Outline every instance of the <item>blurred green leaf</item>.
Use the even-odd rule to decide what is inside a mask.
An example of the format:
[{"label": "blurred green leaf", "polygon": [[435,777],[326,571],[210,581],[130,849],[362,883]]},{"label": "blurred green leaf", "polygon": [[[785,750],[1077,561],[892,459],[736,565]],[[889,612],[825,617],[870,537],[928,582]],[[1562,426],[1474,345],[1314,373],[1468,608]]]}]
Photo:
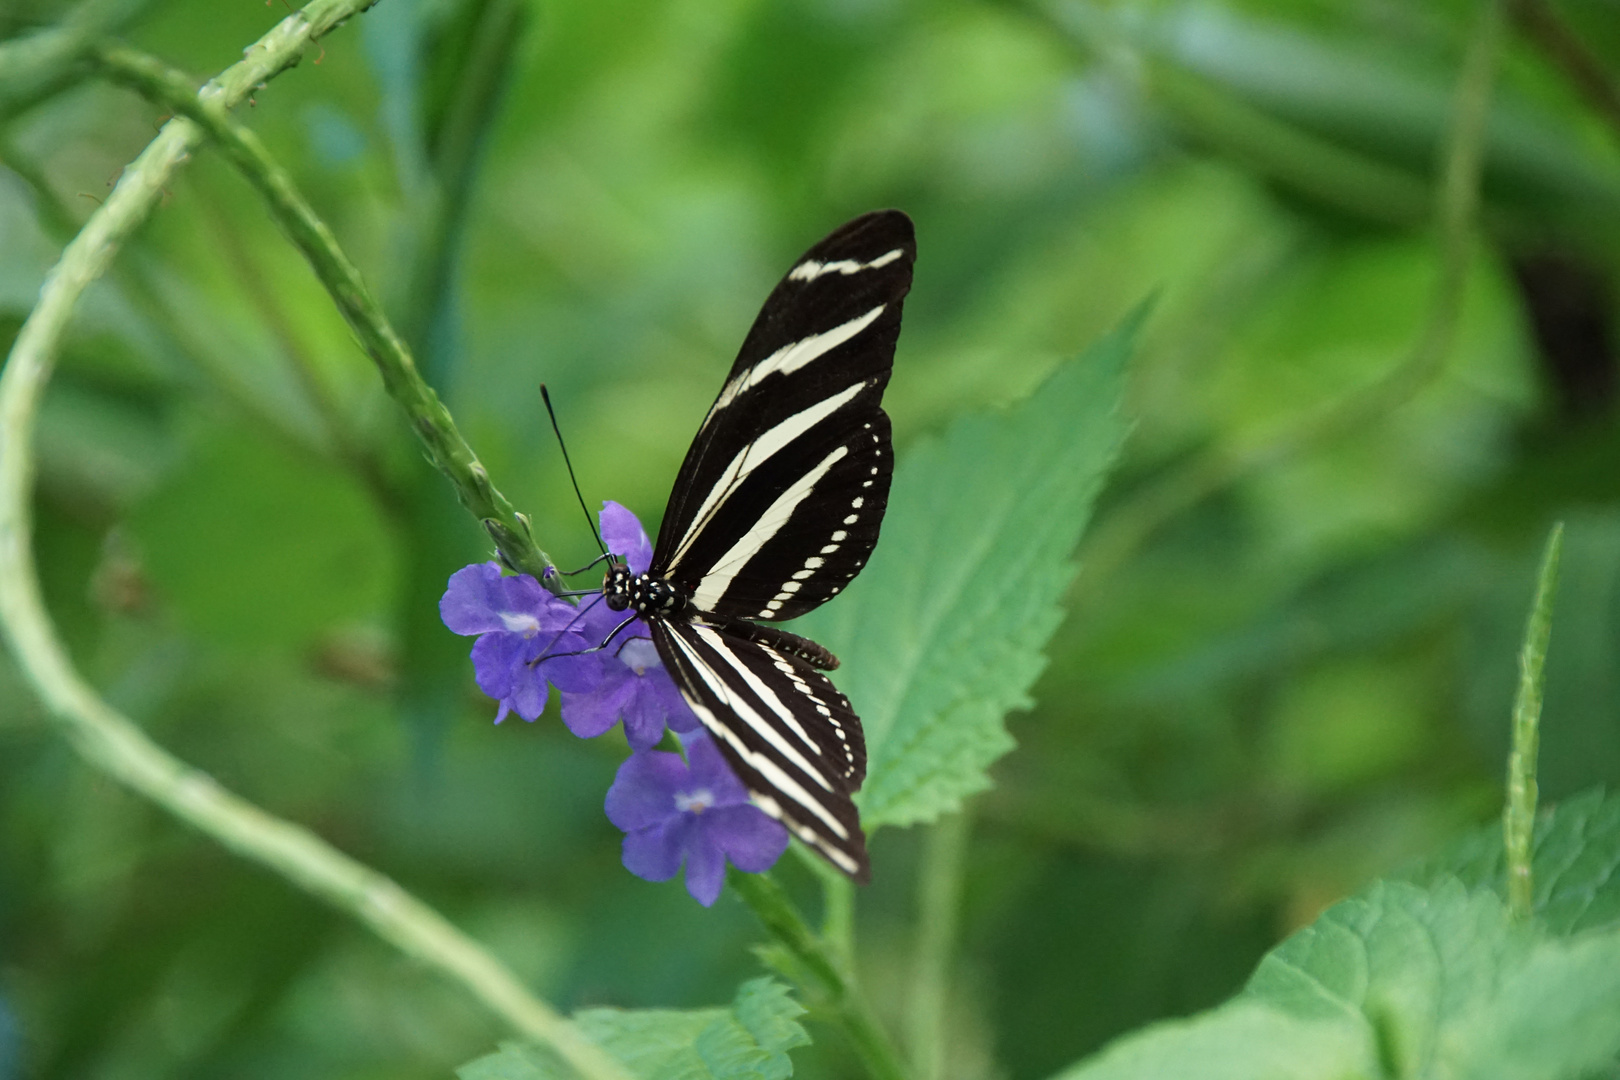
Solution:
[{"label": "blurred green leaf", "polygon": [[1061,367],[1025,401],[1001,415],[977,415],[956,422],[943,438],[915,445],[896,470],[882,538],[871,565],[845,595],[797,624],[848,660],[840,683],[863,719],[869,758],[867,781],[860,800],[866,827],[932,820],[990,784],[985,770],[1014,744],[1002,721],[1009,710],[1030,705],[1029,690],[1045,664],[1042,648],[1064,617],[1059,601],[1076,571],[1071,554],[1127,428],[1119,408],[1126,362],[1146,312],[1144,306],[1078,359]]},{"label": "blurred green leaf", "polygon": [[[579,1012],[574,1018],[580,1029],[628,1068],[633,1076],[663,1080],[783,1080],[793,1074],[787,1050],[810,1043],[797,1018],[804,1012],[782,984],[764,977],[742,985],[730,1008],[691,1010],[641,1010],[595,1009]],[[549,1051],[534,1045],[508,1042],[496,1053],[478,1059],[456,1070],[461,1080],[566,1080],[573,1075]]]},{"label": "blurred green leaf", "polygon": [[1510,922],[1504,905],[1492,892],[1472,891],[1452,878],[1427,891],[1405,883],[1377,883],[1358,897],[1336,905],[1267,956],[1242,994],[1231,1003],[1194,1020],[1157,1026],[1120,1042],[1094,1060],[1062,1073],[1064,1080],[1135,1077],[1324,1077],[1429,1076],[1576,1079],[1611,1061],[1620,1047],[1620,934],[1587,935],[1573,940],[1548,940]]},{"label": "blurred green leaf", "polygon": [[396,556],[379,511],[352,477],[285,454],[279,447],[241,432],[207,431],[165,485],[138,508],[129,522],[152,582],[186,627],[216,642],[250,646],[300,647],[337,624],[376,618],[391,590]]},{"label": "blurred green leaf", "polygon": [[1375,1062],[1365,1045],[1346,1024],[1299,1019],[1263,1005],[1239,1002],[1190,1020],[1164,1023],[1118,1042],[1096,1057],[1059,1074],[1059,1080],[1122,1080],[1171,1077],[1216,1080],[1338,1080],[1379,1075]]}]

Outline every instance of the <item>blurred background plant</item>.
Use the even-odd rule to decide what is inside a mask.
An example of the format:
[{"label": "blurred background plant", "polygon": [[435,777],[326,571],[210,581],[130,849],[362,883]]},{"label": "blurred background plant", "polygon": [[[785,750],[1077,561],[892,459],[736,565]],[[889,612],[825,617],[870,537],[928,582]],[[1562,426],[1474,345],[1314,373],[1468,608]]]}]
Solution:
[{"label": "blurred background plant", "polygon": [[[538,407],[537,382],[552,386],[588,498],[617,498],[650,521],[759,301],[795,253],[854,212],[896,204],[917,220],[920,258],[888,401],[899,450],[966,410],[1012,401],[1155,293],[1130,378],[1131,441],[1103,501],[1032,708],[1010,722],[1018,742],[965,822],[879,833],[857,916],[867,994],[901,1031],[921,873],[957,844],[962,870],[944,1075],[1042,1077],[1128,1028],[1214,1004],[1240,986],[1264,951],[1331,902],[1498,812],[1518,638],[1548,522],[1568,519],[1541,751],[1541,794],[1552,801],[1620,775],[1620,462],[1613,328],[1620,231],[1620,20],[1605,0],[1520,0],[1488,70],[1477,233],[1435,211],[1480,3],[1315,0],[1075,3],[386,0],[240,111],[337,231],[495,478],[562,566],[594,553]],[[566,1007],[713,1005],[757,972],[749,912],[626,875],[600,801],[624,748],[578,742],[551,720],[498,728],[435,604],[451,571],[487,556],[488,540],[426,465],[330,301],[231,166],[205,148],[79,312],[40,418],[36,550],[48,604],[78,664],[111,701],[188,762],[399,879],[489,944],[547,999]],[[212,845],[76,761],[7,657],[0,659],[0,1075],[441,1076],[503,1034],[495,1021],[342,918]],[[199,76],[222,69],[285,13],[258,3],[12,0],[0,17],[0,334],[9,340],[36,299],[46,269],[165,112],[102,79],[76,46],[112,33]],[[853,1064],[836,1038],[795,1053],[801,1075],[847,1075]],[[789,861],[783,883],[804,894],[814,875]]]}]

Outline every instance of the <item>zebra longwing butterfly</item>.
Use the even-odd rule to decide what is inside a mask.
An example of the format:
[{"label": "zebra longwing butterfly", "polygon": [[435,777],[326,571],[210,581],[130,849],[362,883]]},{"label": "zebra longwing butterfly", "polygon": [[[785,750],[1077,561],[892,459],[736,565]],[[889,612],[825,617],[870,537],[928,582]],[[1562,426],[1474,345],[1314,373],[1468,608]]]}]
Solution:
[{"label": "zebra longwing butterfly", "polygon": [[609,608],[632,611],[647,623],[659,654],[682,694],[760,807],[839,869],[861,883],[870,877],[865,841],[852,798],[865,777],[866,751],[859,718],[823,672],[839,666],[830,652],[810,640],[764,624],[797,617],[835,596],[861,571],[877,541],[892,476],[890,424],[879,404],[891,370],[915,254],[913,225],[905,213],[891,210],[864,214],[833,232],[801,257],[767,298],[724,385],[686,455],[668,502],[648,573],[637,576],[616,562],[605,577],[603,593]]}]

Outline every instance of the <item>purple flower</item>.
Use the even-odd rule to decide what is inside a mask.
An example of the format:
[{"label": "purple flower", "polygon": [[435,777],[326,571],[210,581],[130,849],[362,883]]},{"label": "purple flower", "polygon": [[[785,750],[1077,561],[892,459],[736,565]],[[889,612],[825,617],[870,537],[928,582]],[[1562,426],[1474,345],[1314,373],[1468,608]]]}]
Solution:
[{"label": "purple flower", "polygon": [[599,516],[600,530],[603,541],[610,552],[624,558],[631,572],[637,575],[646,573],[651,564],[653,551],[649,538],[635,515],[621,504],[607,499]]},{"label": "purple flower", "polygon": [[[700,725],[664,667],[645,623],[638,619],[627,624],[600,653],[594,680],[587,688],[566,687],[562,697],[562,718],[572,733],[585,738],[599,736],[623,719],[626,739],[634,751],[647,750],[660,743],[666,726],[680,734],[697,730]],[[652,546],[638,520],[629,510],[612,501],[606,502],[600,516],[602,538],[612,553],[623,556],[633,573],[644,573],[651,562]],[[602,644],[631,613],[611,611],[599,598],[584,602],[579,626],[593,646]]]},{"label": "purple flower", "polygon": [[705,732],[685,736],[686,761],[678,754],[654,751],[636,752],[621,766],[606,798],[606,813],[612,823],[626,832],[623,847],[623,865],[634,874],[650,881],[669,880],[685,862],[687,891],[703,906],[711,906],[721,892],[727,859],[740,870],[757,873],[769,869],[786,849],[789,837],[785,827],[748,802],[748,793]]},{"label": "purple flower", "polygon": [[452,575],[440,603],[441,617],[447,627],[457,634],[478,636],[471,653],[479,688],[499,702],[496,724],[513,711],[530,722],[543,712],[551,684],[568,691],[588,690],[597,681],[601,664],[595,654],[541,660],[541,656],[575,652],[590,647],[578,609],[548,592],[529,575],[505,576],[495,561],[468,566]]}]

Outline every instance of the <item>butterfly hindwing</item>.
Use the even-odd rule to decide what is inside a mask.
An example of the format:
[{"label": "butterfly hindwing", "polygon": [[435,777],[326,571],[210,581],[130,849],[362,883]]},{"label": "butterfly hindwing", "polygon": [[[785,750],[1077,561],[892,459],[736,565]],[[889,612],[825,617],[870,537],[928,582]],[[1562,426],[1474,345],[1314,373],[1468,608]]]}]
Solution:
[{"label": "butterfly hindwing", "polygon": [[684,697],[751,794],[755,804],[855,880],[865,882],[870,874],[865,842],[851,795],[865,775],[865,751],[858,720],[846,700],[826,677],[798,659],[759,642],[746,640],[702,621],[651,620],[654,641],[662,659]]},{"label": "butterfly hindwing", "polygon": [[679,472],[660,531],[651,571],[689,589],[699,610],[754,620],[778,620],[804,613],[838,592],[861,569],[875,544],[892,472],[889,423],[879,404],[889,376],[916,249],[910,220],[899,211],[879,211],[853,220],[803,255],[769,296]]}]

